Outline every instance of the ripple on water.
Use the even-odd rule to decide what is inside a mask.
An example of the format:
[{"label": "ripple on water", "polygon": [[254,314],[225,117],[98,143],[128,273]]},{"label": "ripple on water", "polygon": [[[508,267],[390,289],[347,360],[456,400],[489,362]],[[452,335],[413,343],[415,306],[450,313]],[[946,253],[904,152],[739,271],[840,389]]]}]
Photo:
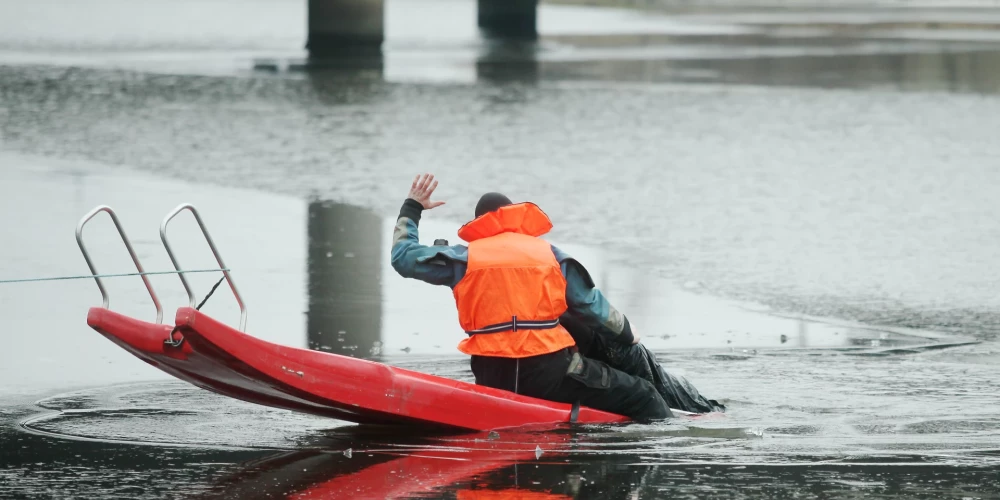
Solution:
[{"label": "ripple on water", "polygon": [[[246,404],[176,382],[141,383],[75,391],[39,401],[46,412],[21,421],[28,433],[0,434],[7,450],[28,446],[12,456],[1,450],[0,480],[9,479],[16,497],[89,496],[148,498],[267,498],[295,492],[352,491],[371,486],[404,484],[411,495],[438,497],[479,488],[560,491],[577,498],[600,496],[698,498],[714,491],[738,498],[775,497],[827,498],[832,495],[928,497],[982,495],[995,489],[995,469],[1000,463],[1000,437],[993,412],[1000,394],[995,366],[952,363],[940,352],[884,358],[857,358],[830,351],[819,356],[790,353],[779,357],[757,356],[740,362],[714,358],[704,353],[671,353],[670,366],[684,371],[707,394],[731,394],[729,414],[644,425],[597,426],[542,434],[512,430],[465,436],[429,436],[422,432],[368,428]],[[463,358],[400,360],[393,362],[437,374],[462,373],[468,368]],[[953,401],[943,394],[966,394],[968,404]],[[936,389],[925,393],[903,390],[922,386]]]},{"label": "ripple on water", "polygon": [[[983,461],[981,452],[1000,448],[1000,420],[991,409],[1000,404],[1000,378],[996,367],[959,365],[936,360],[936,354],[890,358],[849,358],[833,351],[821,356],[757,357],[736,362],[701,353],[673,354],[667,366],[683,371],[706,394],[728,394],[730,413],[652,424],[596,427],[582,434],[570,455],[618,454],[684,461],[710,460],[716,463],[794,463],[843,459],[847,457],[919,457],[920,461],[959,463]],[[303,446],[320,446],[325,433],[355,427],[338,421],[256,406],[231,400],[178,382],[116,386],[75,392],[48,398],[38,404],[53,411],[27,420],[24,425],[28,430],[66,438],[207,447],[297,449]],[[464,359],[398,359],[398,364],[436,374],[468,374]]]}]

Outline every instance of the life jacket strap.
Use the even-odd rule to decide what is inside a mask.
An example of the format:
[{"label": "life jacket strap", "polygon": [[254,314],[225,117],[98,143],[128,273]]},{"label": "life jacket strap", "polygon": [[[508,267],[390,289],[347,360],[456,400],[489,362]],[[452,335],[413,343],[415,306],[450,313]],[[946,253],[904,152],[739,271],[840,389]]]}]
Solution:
[{"label": "life jacket strap", "polygon": [[512,316],[512,321],[487,326],[483,328],[469,331],[465,331],[468,335],[497,333],[509,331],[515,332],[519,330],[542,330],[554,328],[560,324],[559,319],[540,321],[518,320],[516,316]]}]

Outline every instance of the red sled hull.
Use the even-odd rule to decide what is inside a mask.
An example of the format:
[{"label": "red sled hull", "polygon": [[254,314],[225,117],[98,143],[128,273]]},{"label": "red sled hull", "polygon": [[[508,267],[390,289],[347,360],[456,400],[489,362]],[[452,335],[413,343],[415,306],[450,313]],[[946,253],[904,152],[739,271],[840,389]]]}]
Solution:
[{"label": "red sled hull", "polygon": [[[349,357],[274,344],[240,332],[192,308],[179,308],[176,316],[177,334],[185,339],[178,348],[166,344],[172,327],[137,320],[103,308],[92,308],[88,315],[88,325],[134,355],[173,376],[202,388],[244,401],[363,424],[410,425],[459,430],[487,430],[528,425],[564,424],[570,420],[571,406],[518,395],[509,392]],[[627,417],[583,407],[579,412],[577,423],[611,423],[628,421]]]}]

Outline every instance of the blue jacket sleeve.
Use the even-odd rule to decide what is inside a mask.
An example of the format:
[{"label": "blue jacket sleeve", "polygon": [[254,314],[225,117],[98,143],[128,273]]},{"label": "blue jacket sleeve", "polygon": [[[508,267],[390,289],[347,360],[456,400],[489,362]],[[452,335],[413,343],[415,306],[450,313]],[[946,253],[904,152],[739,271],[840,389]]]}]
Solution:
[{"label": "blue jacket sleeve", "polygon": [[629,344],[633,342],[634,338],[629,321],[623,314],[613,307],[603,294],[596,286],[586,269],[577,261],[557,248],[553,246],[553,251],[559,263],[567,283],[566,298],[569,312],[599,333],[620,342]]},{"label": "blue jacket sleeve", "polygon": [[404,204],[394,229],[391,253],[391,265],[403,277],[417,279],[431,284],[453,287],[464,277],[467,266],[467,247],[461,245],[445,246],[441,245],[427,246],[419,243],[418,224],[422,207],[412,200],[407,200]]}]

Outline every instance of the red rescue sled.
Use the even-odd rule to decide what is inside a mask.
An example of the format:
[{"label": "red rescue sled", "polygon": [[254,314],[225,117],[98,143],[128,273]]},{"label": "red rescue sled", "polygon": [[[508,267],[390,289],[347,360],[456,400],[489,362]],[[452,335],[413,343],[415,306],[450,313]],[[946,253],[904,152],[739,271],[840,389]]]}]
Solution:
[{"label": "red rescue sled", "polygon": [[[390,424],[473,430],[487,430],[531,424],[553,424],[569,422],[572,406],[519,395],[509,392],[390,366],[372,361],[274,344],[240,332],[190,307],[184,307],[177,310],[175,339],[182,338],[179,346],[171,345],[171,326],[145,322],[96,306],[89,311],[88,324],[109,339],[139,358],[176,377],[213,392],[249,402],[363,424]],[[577,423],[607,423],[628,421],[625,416],[580,407]]]}]

